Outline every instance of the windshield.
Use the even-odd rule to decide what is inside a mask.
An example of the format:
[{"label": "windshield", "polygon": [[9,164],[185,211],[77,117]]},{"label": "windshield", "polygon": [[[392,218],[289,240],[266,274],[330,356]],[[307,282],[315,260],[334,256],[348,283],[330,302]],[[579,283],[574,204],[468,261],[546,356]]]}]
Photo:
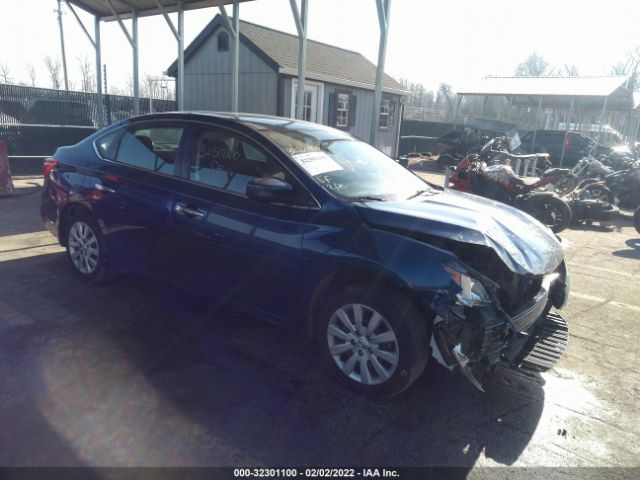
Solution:
[{"label": "windshield", "polygon": [[284,129],[272,130],[265,130],[261,132],[279,146],[318,183],[331,193],[339,197],[351,200],[397,200],[410,198],[433,190],[421,179],[378,150],[339,131],[317,128],[306,131]]}]

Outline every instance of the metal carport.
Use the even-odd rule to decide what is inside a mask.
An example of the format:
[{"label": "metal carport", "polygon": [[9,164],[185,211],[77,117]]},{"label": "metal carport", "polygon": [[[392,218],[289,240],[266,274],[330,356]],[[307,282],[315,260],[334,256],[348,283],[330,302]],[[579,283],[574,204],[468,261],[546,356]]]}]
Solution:
[{"label": "metal carport", "polygon": [[[482,96],[486,98],[492,96],[502,96],[507,98],[511,104],[537,108],[536,113],[536,128],[533,139],[534,143],[541,108],[568,108],[565,135],[568,131],[574,109],[591,110],[600,110],[599,123],[603,125],[607,110],[621,110],[629,112],[627,127],[628,136],[636,138],[640,127],[640,117],[632,118],[632,114],[638,105],[633,93],[627,86],[629,80],[628,76],[596,76],[592,77],[490,77],[465,85],[459,90],[458,106],[465,95]],[[564,154],[564,150],[561,159],[562,165]]]},{"label": "metal carport", "polygon": [[[238,111],[239,46],[239,3],[253,0],[64,0],[95,49],[98,104],[98,118],[102,120],[102,87],[100,25],[100,21],[117,21],[132,48],[133,78],[134,114],[139,114],[138,18],[148,16],[163,15],[178,43],[178,64],[176,97],[179,111],[184,108],[184,11],[218,6],[226,26],[233,38],[232,97],[232,111]],[[371,120],[370,142],[375,145],[378,116],[380,109],[391,0],[375,0],[378,15],[380,35],[374,106],[374,113]],[[308,0],[300,0],[300,9],[296,0],[289,0],[300,42],[299,47],[298,91],[296,102],[296,115],[299,119],[303,111],[308,9]],[[74,5],[94,16],[94,36],[91,35],[75,11]],[[177,29],[168,14],[178,12],[178,23]],[[232,19],[228,15],[224,5],[233,5]],[[126,19],[131,19],[131,31],[123,24]]]}]

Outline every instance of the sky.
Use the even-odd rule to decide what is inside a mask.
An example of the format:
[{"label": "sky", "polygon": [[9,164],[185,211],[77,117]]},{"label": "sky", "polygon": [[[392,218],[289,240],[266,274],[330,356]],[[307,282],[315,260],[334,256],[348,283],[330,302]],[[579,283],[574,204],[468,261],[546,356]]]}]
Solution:
[{"label": "sky", "polygon": [[[488,75],[512,75],[516,65],[534,51],[554,65],[575,64],[581,76],[609,74],[611,65],[624,61],[632,50],[640,45],[640,0],[609,0],[605,2],[590,0],[391,0],[390,24],[385,71],[394,77],[421,83],[431,90],[444,81],[455,89],[470,81]],[[13,82],[28,81],[27,64],[36,67],[38,86],[50,86],[43,60],[47,56],[60,59],[59,33],[55,14],[56,0],[0,0],[2,22],[0,26],[0,63],[8,65]],[[374,0],[309,0],[309,38],[360,52],[375,63],[377,59],[379,30]],[[139,19],[140,57],[140,77],[147,73],[158,77],[177,57],[176,42],[162,16]],[[124,88],[132,74],[131,49],[116,21],[102,24],[103,63],[107,64],[108,84]],[[296,32],[288,0],[257,0],[240,4],[241,19],[292,33]],[[63,17],[69,77],[77,86],[80,82],[78,58],[84,56],[94,59],[93,49],[65,4]],[[186,46],[218,12],[217,8],[185,12]],[[81,10],[76,10],[92,33],[93,18]]]}]

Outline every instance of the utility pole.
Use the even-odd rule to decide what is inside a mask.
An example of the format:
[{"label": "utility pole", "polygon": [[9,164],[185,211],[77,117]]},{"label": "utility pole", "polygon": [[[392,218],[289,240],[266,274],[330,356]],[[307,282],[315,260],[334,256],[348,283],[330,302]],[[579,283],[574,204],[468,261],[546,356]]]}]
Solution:
[{"label": "utility pole", "polygon": [[63,69],[64,80],[65,90],[69,91],[68,82],[68,78],[65,47],[62,17],[61,0],[57,0],[58,7],[54,11],[57,15],[59,30],[61,48]]}]

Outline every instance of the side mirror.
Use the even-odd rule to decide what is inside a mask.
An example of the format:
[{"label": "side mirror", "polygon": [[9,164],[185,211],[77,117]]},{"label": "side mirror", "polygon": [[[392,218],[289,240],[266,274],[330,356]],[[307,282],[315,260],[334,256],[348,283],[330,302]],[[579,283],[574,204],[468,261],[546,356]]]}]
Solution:
[{"label": "side mirror", "polygon": [[249,199],[266,202],[276,202],[284,200],[292,194],[293,188],[290,184],[282,180],[271,177],[266,178],[256,178],[250,181],[246,186],[246,194]]}]

